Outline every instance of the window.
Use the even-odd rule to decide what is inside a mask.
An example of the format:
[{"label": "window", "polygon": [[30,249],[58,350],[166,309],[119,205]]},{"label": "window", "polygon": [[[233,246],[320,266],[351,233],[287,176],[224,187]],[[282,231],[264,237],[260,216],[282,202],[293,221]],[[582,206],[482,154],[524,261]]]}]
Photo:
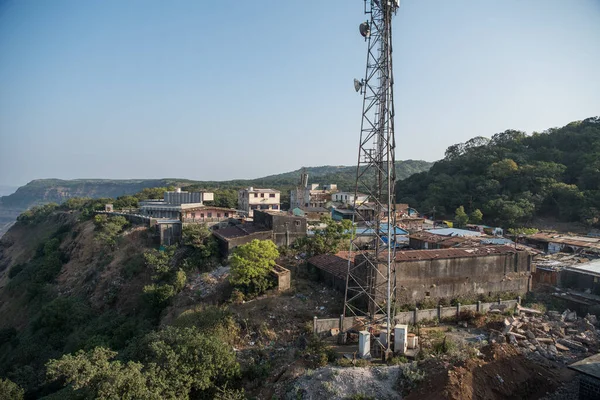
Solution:
[{"label": "window", "polygon": [[254,193],[254,197],[257,198],[258,196],[258,194],[256,193]]},{"label": "window", "polygon": [[221,217],[221,213],[217,213],[217,218],[220,218]]},{"label": "window", "polygon": [[207,214],[208,218],[211,218],[212,216],[212,212],[208,212]]},{"label": "window", "polygon": [[228,218],[229,217],[229,213],[227,212],[225,212],[224,215],[224,217]]},{"label": "window", "polygon": [[204,213],[201,213],[200,216],[201,219],[204,219]]},{"label": "window", "polygon": [[274,210],[278,210],[279,208],[279,206],[277,205],[273,205],[272,208]]},{"label": "window", "polygon": [[272,194],[269,194],[270,199],[271,198],[275,198],[275,194],[274,193],[270,193]]},{"label": "window", "polygon": [[261,193],[260,196],[262,198],[264,198],[264,193]]},{"label": "window", "polygon": [[300,226],[300,221],[295,221],[295,226]]},{"label": "window", "polygon": [[430,297],[430,292],[426,292],[425,295],[425,297]]},{"label": "window", "polygon": [[195,213],[191,213],[192,220],[193,219],[195,219],[196,214]]}]

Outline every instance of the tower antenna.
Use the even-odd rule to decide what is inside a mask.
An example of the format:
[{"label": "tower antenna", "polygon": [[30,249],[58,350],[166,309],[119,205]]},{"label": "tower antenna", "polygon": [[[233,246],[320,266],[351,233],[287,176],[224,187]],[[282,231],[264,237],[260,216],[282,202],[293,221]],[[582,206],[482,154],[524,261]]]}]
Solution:
[{"label": "tower antenna", "polygon": [[346,282],[344,316],[362,317],[370,329],[386,329],[387,335],[374,339],[381,347],[386,358],[391,354],[391,331],[394,322],[396,285],[394,263],[396,250],[395,169],[395,155],[392,53],[392,18],[399,6],[399,0],[365,0],[364,11],[369,20],[359,25],[359,31],[367,43],[367,59],[364,79],[354,81],[356,91],[363,95],[363,104],[355,188],[353,221],[357,232],[368,229],[374,233],[374,241],[369,249],[360,244],[356,234],[351,241]]}]

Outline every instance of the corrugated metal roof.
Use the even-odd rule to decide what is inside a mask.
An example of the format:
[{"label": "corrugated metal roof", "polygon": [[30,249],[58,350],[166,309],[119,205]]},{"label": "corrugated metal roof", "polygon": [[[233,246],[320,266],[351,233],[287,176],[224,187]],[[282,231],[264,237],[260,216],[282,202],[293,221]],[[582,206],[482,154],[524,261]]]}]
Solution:
[{"label": "corrugated metal roof", "polygon": [[396,261],[409,261],[422,260],[443,259],[472,257],[478,257],[496,254],[514,253],[517,251],[513,248],[508,246],[490,246],[486,247],[466,248],[439,249],[429,250],[418,250],[396,251]]},{"label": "corrugated metal roof", "polygon": [[590,273],[596,275],[600,275],[600,258],[599,260],[595,260],[585,263],[578,264],[569,266],[565,269],[572,270],[578,272],[583,272]]}]

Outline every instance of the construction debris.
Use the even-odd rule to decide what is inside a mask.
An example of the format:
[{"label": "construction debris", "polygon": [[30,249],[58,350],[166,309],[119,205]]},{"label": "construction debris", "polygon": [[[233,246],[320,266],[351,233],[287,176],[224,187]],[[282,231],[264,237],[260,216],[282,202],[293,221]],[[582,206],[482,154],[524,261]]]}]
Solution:
[{"label": "construction debris", "polygon": [[600,339],[600,332],[597,328],[598,320],[596,316],[588,314],[583,318],[578,317],[576,312],[567,309],[562,313],[550,311],[545,314],[538,310],[517,306],[518,316],[505,318],[502,324],[502,331],[490,328],[489,342],[501,344],[506,343],[514,345],[524,355],[545,357],[550,360],[568,363],[575,358],[579,358],[587,353],[598,351]]}]

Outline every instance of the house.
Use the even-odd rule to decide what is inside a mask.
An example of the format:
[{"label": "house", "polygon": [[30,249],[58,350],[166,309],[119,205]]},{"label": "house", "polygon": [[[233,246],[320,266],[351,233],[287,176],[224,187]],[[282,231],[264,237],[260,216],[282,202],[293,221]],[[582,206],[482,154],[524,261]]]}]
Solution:
[{"label": "house", "polygon": [[280,210],[280,191],[272,189],[261,189],[250,187],[249,188],[243,189],[238,192],[238,206],[240,210],[245,212],[250,218],[253,217],[254,210]]},{"label": "house", "polygon": [[338,255],[326,254],[322,254],[311,257],[307,261],[308,267],[312,270],[316,271],[319,280],[338,290],[343,293],[346,287],[346,278],[349,265],[353,265],[352,261]]},{"label": "house", "polygon": [[549,254],[554,254],[559,252],[572,253],[586,253],[592,256],[600,256],[600,237],[580,236],[573,236],[556,234],[538,233],[533,235],[525,236],[522,240],[526,243],[540,249]]},{"label": "house", "polygon": [[308,184],[308,174],[304,173],[301,176],[300,185],[290,191],[290,209],[302,207],[323,207],[332,200],[332,193],[337,192],[337,185],[335,184],[324,185],[322,189],[319,189],[319,184]]},{"label": "house", "polygon": [[297,207],[292,210],[292,214],[301,217],[305,217],[309,221],[320,221],[324,217],[330,217],[332,212],[328,209],[323,207]]},{"label": "house", "polygon": [[[338,203],[349,205],[353,205],[355,201],[355,192],[339,192],[332,194],[332,201]],[[365,194],[358,193],[356,196],[356,203],[361,204],[367,202],[369,196]]]}]

